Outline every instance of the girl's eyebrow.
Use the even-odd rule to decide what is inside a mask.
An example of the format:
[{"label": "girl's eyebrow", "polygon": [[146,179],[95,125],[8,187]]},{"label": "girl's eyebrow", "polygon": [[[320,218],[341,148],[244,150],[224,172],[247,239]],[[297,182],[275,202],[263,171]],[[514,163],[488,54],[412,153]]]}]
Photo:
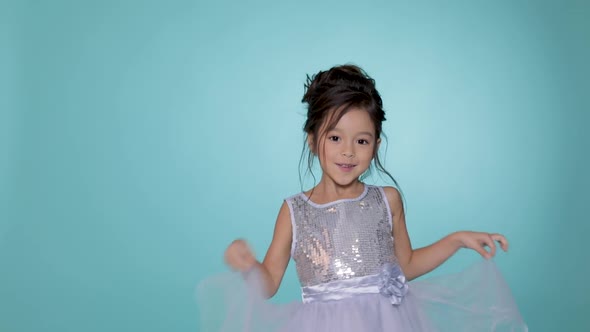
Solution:
[{"label": "girl's eyebrow", "polygon": [[[369,136],[372,138],[374,137],[374,133],[373,135],[372,133],[367,131],[362,131],[364,132],[357,133],[356,136],[364,135],[368,135]],[[343,131],[337,128],[334,128],[326,132],[327,134],[331,132],[341,132]]]},{"label": "girl's eyebrow", "polygon": [[367,135],[371,137],[375,137],[374,136],[372,133],[368,132],[362,132],[357,135]]}]

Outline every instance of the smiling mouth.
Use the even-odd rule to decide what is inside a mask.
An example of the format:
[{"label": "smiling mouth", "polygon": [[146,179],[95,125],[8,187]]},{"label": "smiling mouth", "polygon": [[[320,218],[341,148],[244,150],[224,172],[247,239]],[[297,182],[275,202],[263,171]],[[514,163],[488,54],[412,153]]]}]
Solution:
[{"label": "smiling mouth", "polygon": [[342,168],[349,169],[351,169],[355,167],[357,165],[351,164],[341,164],[337,163],[336,165]]}]

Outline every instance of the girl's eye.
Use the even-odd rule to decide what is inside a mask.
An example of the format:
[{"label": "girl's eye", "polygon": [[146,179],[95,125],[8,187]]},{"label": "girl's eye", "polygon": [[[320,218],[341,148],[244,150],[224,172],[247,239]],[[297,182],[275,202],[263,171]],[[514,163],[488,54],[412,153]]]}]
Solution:
[{"label": "girl's eye", "polygon": [[358,144],[365,145],[369,144],[369,141],[364,139],[360,139],[356,142],[358,142]]},{"label": "girl's eye", "polygon": [[337,142],[341,139],[337,136],[331,136],[327,138],[330,139],[328,140],[335,142]]}]

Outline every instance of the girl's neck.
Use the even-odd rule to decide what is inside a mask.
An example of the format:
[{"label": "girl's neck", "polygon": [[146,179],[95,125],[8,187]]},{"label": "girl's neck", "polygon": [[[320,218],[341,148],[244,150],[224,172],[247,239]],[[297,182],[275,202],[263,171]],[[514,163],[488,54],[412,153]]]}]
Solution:
[{"label": "girl's neck", "polygon": [[332,182],[330,183],[322,179],[314,188],[305,193],[312,201],[318,204],[322,204],[332,202],[337,200],[355,198],[361,195],[365,188],[365,184],[359,181],[356,181],[346,186],[342,186]]}]

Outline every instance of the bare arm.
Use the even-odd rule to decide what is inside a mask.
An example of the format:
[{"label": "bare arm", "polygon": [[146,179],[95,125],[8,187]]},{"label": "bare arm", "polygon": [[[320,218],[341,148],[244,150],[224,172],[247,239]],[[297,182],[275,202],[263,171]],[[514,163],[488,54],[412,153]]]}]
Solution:
[{"label": "bare arm", "polygon": [[[477,251],[485,258],[490,258],[494,256],[496,250],[495,241],[500,242],[502,248],[505,252],[508,247],[508,243],[504,236],[497,234],[491,234],[480,232],[472,232],[464,231],[452,233],[438,241],[428,246],[414,250],[412,248],[406,226],[404,209],[399,192],[395,188],[389,187],[384,188],[392,212],[393,224],[394,247],[396,256],[403,271],[407,278],[411,280],[432,271],[443,263],[461,248],[470,248]],[[486,251],[484,247],[490,247],[490,252]]]},{"label": "bare arm", "polygon": [[263,278],[265,293],[266,297],[272,297],[277,292],[283,277],[290,258],[292,235],[292,229],[288,204],[284,202],[279,212],[275,226],[273,238],[268,250],[262,263],[258,262],[244,240],[235,240],[227,249],[225,255],[225,259],[228,265],[237,270],[246,271],[256,266],[261,272]]}]

